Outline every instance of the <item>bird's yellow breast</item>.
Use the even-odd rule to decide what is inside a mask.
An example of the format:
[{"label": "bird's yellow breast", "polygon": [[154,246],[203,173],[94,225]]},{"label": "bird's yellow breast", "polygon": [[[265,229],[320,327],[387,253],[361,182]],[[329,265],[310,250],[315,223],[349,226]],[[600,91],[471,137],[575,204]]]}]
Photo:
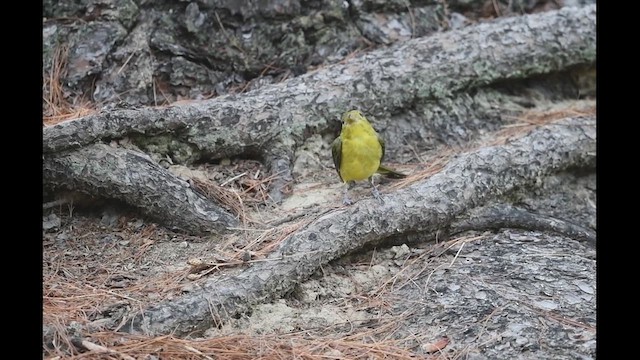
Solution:
[{"label": "bird's yellow breast", "polygon": [[365,180],[375,173],[380,165],[380,161],[382,156],[382,148],[377,133],[366,120],[356,122],[352,124],[344,125],[341,133],[342,149],[340,169],[340,174],[343,182]]}]

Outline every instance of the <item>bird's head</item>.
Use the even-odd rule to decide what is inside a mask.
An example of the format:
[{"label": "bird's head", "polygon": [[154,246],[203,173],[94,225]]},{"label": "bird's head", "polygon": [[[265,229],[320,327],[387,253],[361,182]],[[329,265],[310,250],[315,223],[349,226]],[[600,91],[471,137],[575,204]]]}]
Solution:
[{"label": "bird's head", "polygon": [[343,125],[351,125],[366,119],[362,113],[358,110],[353,110],[346,112],[342,117],[342,121]]}]

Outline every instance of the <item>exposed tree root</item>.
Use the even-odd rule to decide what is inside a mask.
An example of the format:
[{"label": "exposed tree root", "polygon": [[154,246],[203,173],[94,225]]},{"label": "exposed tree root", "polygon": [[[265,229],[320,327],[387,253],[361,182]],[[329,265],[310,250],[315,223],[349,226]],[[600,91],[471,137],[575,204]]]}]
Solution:
[{"label": "exposed tree root", "polygon": [[[266,259],[232,275],[218,274],[205,282],[200,289],[167,303],[162,303],[131,316],[123,326],[123,330],[148,334],[174,334],[200,333],[214,324],[218,324],[230,317],[245,312],[254,304],[266,302],[281,296],[292,290],[295,284],[305,280],[323,264],[368,245],[383,241],[387,238],[410,234],[431,234],[448,227],[458,219],[477,208],[495,201],[521,187],[535,185],[536,179],[571,168],[593,168],[595,164],[596,131],[594,117],[576,117],[553,122],[535,129],[526,136],[507,144],[487,147],[462,155],[449,162],[442,171],[423,181],[383,197],[385,202],[382,206],[375,200],[363,200],[355,205],[324,214],[285,240]],[[554,229],[589,238],[589,234],[570,227],[563,229],[557,225]],[[533,226],[539,228],[540,222],[533,221]],[[506,221],[507,226],[515,222]]]}]

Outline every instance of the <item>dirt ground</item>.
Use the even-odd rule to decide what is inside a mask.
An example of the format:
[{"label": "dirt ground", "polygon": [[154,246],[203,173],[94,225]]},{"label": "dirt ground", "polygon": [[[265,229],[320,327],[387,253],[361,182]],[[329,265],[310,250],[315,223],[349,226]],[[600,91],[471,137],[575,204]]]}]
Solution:
[{"label": "dirt ground", "polygon": [[[67,203],[49,209],[43,221],[44,273],[44,358],[164,359],[321,358],[337,359],[412,358],[454,359],[525,358],[587,359],[595,357],[596,319],[595,249],[587,244],[553,234],[507,229],[496,232],[469,233],[439,241],[372,249],[347,256],[320,268],[313,277],[299,284],[287,297],[254,307],[251,312],[209,329],[203,338],[184,339],[170,336],[152,338],[105,331],[100,326],[104,317],[180,296],[198,287],[213,271],[238,271],[252,261],[258,261],[283,239],[319,213],[341,206],[342,189],[328,154],[328,140],[315,135],[297,154],[290,196],[278,208],[268,204],[266,192],[269,180],[258,161],[230,160],[193,169],[174,167],[172,171],[186,178],[220,183],[221,193],[239,199],[243,225],[222,239],[187,236],[171,232],[136,216],[136,212],[111,204]],[[595,174],[560,174],[543,180],[537,191],[519,194],[518,202],[530,209],[576,221],[595,229]],[[416,159],[405,161],[414,165],[392,165],[408,174],[428,165]],[[371,195],[368,184],[360,184],[351,192],[354,201]],[[394,181],[384,181],[380,187],[382,193],[394,191]],[[433,162],[437,154],[420,154],[419,159]],[[81,325],[86,330],[81,334],[73,332]]]}]

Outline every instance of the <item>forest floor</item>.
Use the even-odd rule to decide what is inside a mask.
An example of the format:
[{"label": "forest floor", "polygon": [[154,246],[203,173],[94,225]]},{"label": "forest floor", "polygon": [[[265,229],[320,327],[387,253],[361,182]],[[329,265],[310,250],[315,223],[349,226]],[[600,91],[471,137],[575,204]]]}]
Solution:
[{"label": "forest floor", "polygon": [[[190,236],[172,232],[136,216],[135,211],[110,204],[65,203],[45,211],[43,238],[43,313],[45,328],[54,333],[52,343],[42,345],[44,358],[167,359],[246,359],[261,358],[386,359],[595,358],[596,278],[594,248],[585,243],[554,234],[508,229],[495,232],[467,233],[433,242],[369,249],[354,253],[324,266],[284,298],[254,307],[251,312],[212,327],[202,338],[150,337],[100,330],[99,318],[171,299],[193,290],[213,272],[234,271],[260,260],[290,234],[325,212],[341,207],[342,189],[330,159],[329,140],[315,135],[297,155],[293,171],[296,179],[282,205],[270,204],[267,192],[270,179],[258,161],[232,160],[190,168],[175,167],[170,170],[195,182],[205,178],[220,185],[210,195],[218,198],[242,220],[242,226],[222,238]],[[542,180],[540,188],[521,201],[532,208],[544,209],[574,220],[588,227],[595,228],[595,173],[580,175],[562,173]],[[409,174],[430,169],[436,172],[455,151],[418,154],[412,159],[401,159],[406,165],[390,164]],[[366,183],[354,187],[351,196],[355,201],[372,196]],[[402,181],[384,180],[379,187],[383,195],[403,185]],[[71,331],[78,325],[96,331],[79,335]],[[559,197],[568,209],[556,208]]]}]

